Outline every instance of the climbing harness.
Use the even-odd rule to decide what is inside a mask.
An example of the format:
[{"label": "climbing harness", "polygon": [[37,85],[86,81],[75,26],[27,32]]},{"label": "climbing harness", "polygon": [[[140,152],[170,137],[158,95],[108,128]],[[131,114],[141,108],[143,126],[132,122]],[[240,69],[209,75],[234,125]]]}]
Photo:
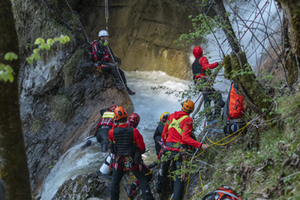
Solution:
[{"label": "climbing harness", "polygon": [[[218,71],[214,74],[213,78],[208,82],[210,83],[214,80],[219,72],[222,68],[220,66],[220,70],[219,68]],[[207,86],[199,96],[195,102],[195,104],[196,104],[198,100],[199,100],[203,93],[204,91],[205,93],[205,91],[207,88]]]},{"label": "climbing harness", "polygon": [[108,31],[108,21],[109,15],[108,4],[108,0],[105,0],[105,16],[106,22],[105,27],[106,25],[106,31]]}]

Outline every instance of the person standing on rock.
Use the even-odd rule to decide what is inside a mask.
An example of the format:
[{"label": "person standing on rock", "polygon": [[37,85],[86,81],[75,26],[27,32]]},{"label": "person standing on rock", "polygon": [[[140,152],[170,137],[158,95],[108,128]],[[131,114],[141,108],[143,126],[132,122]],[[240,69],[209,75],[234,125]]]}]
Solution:
[{"label": "person standing on rock", "polygon": [[[193,120],[189,115],[193,112],[194,108],[194,104],[191,100],[187,100],[183,103],[181,111],[178,111],[170,115],[168,118],[162,134],[162,140],[166,147],[164,149],[164,154],[168,161],[163,161],[162,166],[162,173],[159,174],[158,179],[156,186],[158,192],[162,192],[162,187],[167,178],[168,173],[168,169],[171,161],[175,162],[176,170],[181,169],[182,162],[187,159],[185,153],[189,148],[189,147],[200,148],[204,150],[208,150],[208,145],[203,144],[195,140],[192,132],[193,126]],[[184,181],[182,180],[180,175],[176,175],[176,178],[174,186],[174,194],[172,198],[174,200],[182,200],[183,198]],[[174,159],[175,155],[178,158]]]},{"label": "person standing on rock", "polygon": [[[140,185],[138,179],[131,184],[126,184],[124,188],[127,194],[128,198],[128,199],[133,200],[134,193],[135,191],[139,186]],[[128,118],[128,122],[127,122],[129,126],[133,128],[137,128],[138,125],[140,120],[140,116],[136,113],[131,113]],[[150,182],[152,178],[152,173],[150,169],[143,163],[142,162],[142,167],[141,172],[147,177],[147,181]]]},{"label": "person standing on rock", "polygon": [[111,194],[111,200],[118,200],[120,191],[120,182],[123,176],[126,172],[130,170],[138,180],[142,193],[144,200],[154,200],[147,178],[143,172],[143,162],[141,156],[145,151],[145,144],[142,136],[139,131],[135,128],[130,127],[127,122],[127,111],[123,107],[119,106],[114,110],[116,127],[109,131],[110,150],[113,155],[113,175],[111,184],[110,188]]},{"label": "person standing on rock", "polygon": [[215,109],[214,115],[212,112],[206,111],[209,113],[206,115],[206,119],[208,123],[208,124],[217,118],[221,113],[221,108],[224,107],[225,103],[222,99],[222,96],[220,92],[215,90],[214,88],[209,85],[208,75],[209,75],[207,70],[210,69],[214,69],[219,65],[224,65],[223,61],[221,61],[210,64],[209,63],[207,58],[203,56],[203,52],[202,47],[198,46],[193,49],[193,55],[195,56],[195,60],[192,65],[193,79],[195,84],[200,85],[202,85],[200,89],[203,93],[204,103],[204,108],[209,108],[210,110],[211,101],[214,100],[214,111]]},{"label": "person standing on rock", "polygon": [[[108,48],[108,39],[109,33],[105,30],[100,30],[98,34],[99,38],[99,40],[94,40],[92,43],[92,51],[94,64],[97,68],[97,70],[100,70],[107,71],[111,72],[114,77],[116,82],[116,86],[118,90],[122,90],[123,88],[120,78],[122,78],[122,82],[123,81],[128,92],[128,94],[133,95],[136,93],[132,91],[131,91],[127,84],[124,72],[118,67],[113,63],[109,61],[111,61],[111,57],[115,55],[110,55]],[[122,77],[119,77],[119,73],[120,75]]]}]

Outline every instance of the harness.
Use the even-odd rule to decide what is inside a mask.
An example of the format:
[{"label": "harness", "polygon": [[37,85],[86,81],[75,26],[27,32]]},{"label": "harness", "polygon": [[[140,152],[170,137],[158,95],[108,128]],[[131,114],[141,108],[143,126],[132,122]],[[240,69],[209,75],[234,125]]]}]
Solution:
[{"label": "harness", "polygon": [[180,128],[180,124],[184,119],[188,117],[188,115],[186,115],[176,120],[174,117],[172,121],[169,125],[168,128],[169,131],[170,129],[171,128],[175,128],[178,133],[182,136],[182,134],[183,130]]},{"label": "harness", "polygon": [[112,127],[113,125],[114,113],[112,112],[105,112],[102,117],[102,120],[101,118],[99,125],[98,123],[98,127],[105,128],[109,128],[108,126]]}]

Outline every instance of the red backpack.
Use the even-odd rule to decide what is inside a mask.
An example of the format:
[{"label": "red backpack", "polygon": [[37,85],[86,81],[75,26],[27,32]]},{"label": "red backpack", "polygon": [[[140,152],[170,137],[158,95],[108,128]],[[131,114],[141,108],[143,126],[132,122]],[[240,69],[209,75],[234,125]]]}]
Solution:
[{"label": "red backpack", "polygon": [[206,195],[202,200],[242,200],[242,198],[238,196],[236,192],[229,187],[225,186],[217,188],[215,191],[214,191]]},{"label": "red backpack", "polygon": [[224,111],[225,118],[228,120],[231,119],[240,118],[243,116],[244,112],[244,98],[240,94],[238,90],[237,85],[233,82],[232,82],[228,97],[225,104]]}]

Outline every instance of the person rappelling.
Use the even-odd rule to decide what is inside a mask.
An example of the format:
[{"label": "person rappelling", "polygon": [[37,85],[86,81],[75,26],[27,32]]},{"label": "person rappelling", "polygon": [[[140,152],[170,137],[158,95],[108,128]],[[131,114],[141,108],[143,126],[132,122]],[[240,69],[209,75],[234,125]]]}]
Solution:
[{"label": "person rappelling", "polygon": [[[162,171],[158,176],[158,180],[156,184],[157,191],[161,193],[163,185],[167,178],[168,171],[171,161],[175,162],[176,169],[180,169],[183,161],[187,159],[187,155],[185,153],[192,147],[200,149],[201,147],[205,152],[208,148],[208,145],[199,142],[195,140],[194,134],[192,133],[193,125],[193,119],[189,115],[193,112],[194,108],[194,104],[192,100],[187,100],[183,102],[181,111],[178,111],[170,115],[167,119],[167,121],[162,134],[162,138],[164,145],[165,143],[164,155],[167,159],[167,161],[163,161],[162,166]],[[180,175],[176,175],[176,181],[175,179],[174,189],[173,200],[182,200],[183,198],[184,181],[182,180]],[[178,160],[173,158],[178,155]]]},{"label": "person rappelling", "polygon": [[135,128],[130,127],[127,121],[127,111],[123,107],[119,106],[114,111],[116,128],[109,130],[110,151],[113,155],[113,160],[112,167],[113,173],[111,185],[110,189],[111,195],[111,200],[118,200],[120,191],[120,182],[123,176],[127,171],[131,171],[137,179],[141,188],[142,194],[144,200],[154,200],[147,178],[143,170],[143,163],[142,159],[141,154],[145,153],[145,144],[142,136],[139,131]]},{"label": "person rappelling", "polygon": [[221,108],[224,107],[225,103],[222,99],[222,94],[218,91],[215,90],[210,83],[212,81],[209,78],[208,69],[214,69],[218,67],[220,65],[224,65],[223,61],[221,61],[210,64],[209,63],[207,58],[203,56],[203,52],[202,47],[198,46],[193,49],[193,54],[195,58],[195,60],[192,65],[193,79],[195,84],[200,86],[199,91],[203,91],[204,104],[204,108],[206,108],[210,109],[212,99],[214,102],[214,113],[210,112],[209,111],[207,115],[206,113],[206,118],[207,124],[208,124],[215,120],[220,116],[221,112]]},{"label": "person rappelling", "polygon": [[[115,62],[115,58],[108,44],[109,35],[107,31],[105,30],[100,30],[98,34],[99,40],[94,40],[92,43],[92,50],[93,60],[94,64],[98,71],[106,71],[111,72],[116,82],[116,86],[118,90],[122,90],[123,88],[122,81],[128,93],[128,94],[132,95],[136,94],[127,86],[127,84],[124,72],[118,67],[116,62]],[[116,63],[114,63],[109,61],[113,61]]]}]

